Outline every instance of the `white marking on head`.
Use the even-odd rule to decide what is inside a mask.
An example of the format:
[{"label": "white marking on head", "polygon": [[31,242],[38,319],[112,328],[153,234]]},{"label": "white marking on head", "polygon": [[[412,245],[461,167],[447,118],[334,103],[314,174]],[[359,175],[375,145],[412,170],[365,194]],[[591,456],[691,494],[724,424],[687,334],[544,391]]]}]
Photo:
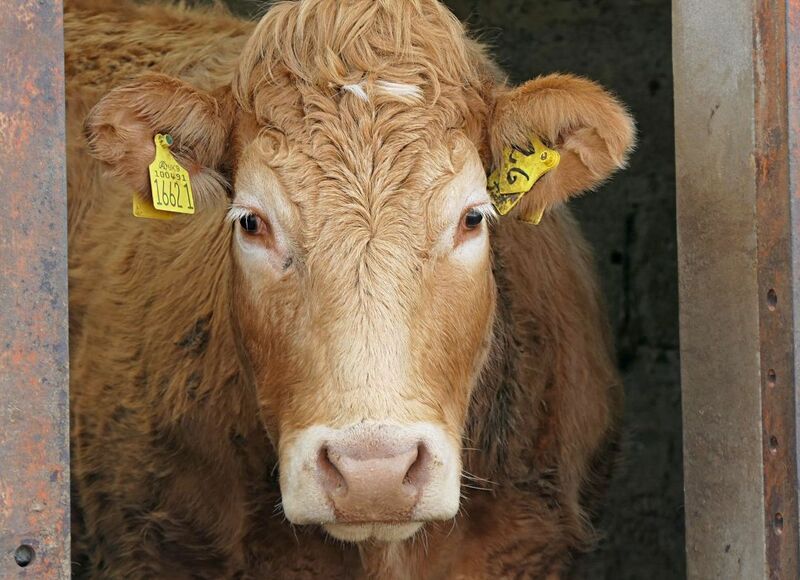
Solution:
[{"label": "white marking on head", "polygon": [[409,103],[421,103],[424,98],[424,94],[421,88],[415,85],[404,83],[400,83],[382,80],[377,80],[373,85],[367,85],[366,81],[342,85],[341,89],[354,95],[358,98],[365,102],[369,102],[369,96],[367,89],[372,89],[381,94],[402,101]]},{"label": "white marking on head", "polygon": [[380,80],[375,83],[377,88],[382,92],[401,99],[406,100],[421,102],[424,96],[421,88],[415,85],[404,83],[398,83]]},{"label": "white marking on head", "polygon": [[358,98],[366,102],[369,102],[369,97],[364,87],[363,82],[356,84],[348,84],[342,86],[342,90],[346,91],[354,95]]}]

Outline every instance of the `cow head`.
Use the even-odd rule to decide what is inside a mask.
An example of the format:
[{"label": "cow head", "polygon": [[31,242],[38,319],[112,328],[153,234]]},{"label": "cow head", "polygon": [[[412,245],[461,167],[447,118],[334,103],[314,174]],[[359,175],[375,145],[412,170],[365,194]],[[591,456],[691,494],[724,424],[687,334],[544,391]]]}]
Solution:
[{"label": "cow head", "polygon": [[486,175],[507,145],[526,145],[534,134],[561,152],[561,165],[540,181],[515,212],[551,207],[598,183],[623,164],[633,139],[633,124],[619,102],[593,83],[572,76],[545,76],[513,89],[501,83],[488,60],[447,10],[432,0],[351,1],[305,0],[277,5],[262,19],[242,52],[233,83],[207,93],[170,77],[153,74],[111,92],[93,109],[86,126],[92,153],[145,196],[149,194],[146,168],[153,155],[152,137],[157,132],[170,132],[202,204],[226,203],[230,230],[232,310],[245,372],[251,377],[263,423],[278,452],[284,513],[293,524],[323,524],[331,535],[344,540],[397,540],[410,536],[426,521],[453,518],[459,508],[462,436],[473,390],[491,345],[495,298],[490,239],[495,214],[486,190]]}]

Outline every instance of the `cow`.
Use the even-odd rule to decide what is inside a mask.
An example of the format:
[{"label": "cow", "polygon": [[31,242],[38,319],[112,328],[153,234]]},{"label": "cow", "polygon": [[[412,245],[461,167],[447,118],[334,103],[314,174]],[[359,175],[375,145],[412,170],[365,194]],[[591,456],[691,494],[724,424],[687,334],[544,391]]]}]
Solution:
[{"label": "cow", "polygon": [[[589,79],[553,73],[514,87],[454,16],[437,0],[304,0],[275,3],[257,23],[238,19],[222,8],[131,3],[126,0],[66,0],[65,17],[70,264],[71,416],[74,575],[78,578],[253,579],[337,579],[564,578],[575,555],[590,548],[597,535],[592,526],[617,445],[622,394],[607,322],[590,252],[564,202],[597,186],[625,164],[634,140],[634,122],[619,100]],[[150,220],[132,216],[132,202],[152,200],[150,173],[159,135],[192,184],[195,213]],[[560,160],[502,217],[489,196],[486,176],[516,153],[534,155],[539,141]]]}]

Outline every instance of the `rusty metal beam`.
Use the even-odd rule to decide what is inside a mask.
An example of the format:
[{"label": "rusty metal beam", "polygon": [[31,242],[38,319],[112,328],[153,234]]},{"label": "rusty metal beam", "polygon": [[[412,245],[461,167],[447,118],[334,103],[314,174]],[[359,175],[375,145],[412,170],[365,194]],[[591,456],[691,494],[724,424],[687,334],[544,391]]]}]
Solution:
[{"label": "rusty metal beam", "polygon": [[795,85],[794,94],[789,92],[787,44],[793,36],[796,43],[800,29],[787,28],[787,12],[792,4],[797,11],[798,0],[757,0],[754,5],[755,131],[756,210],[758,246],[758,269],[761,371],[762,441],[765,513],[766,564],[769,578],[800,578],[798,563],[798,531],[796,400],[798,380],[795,366],[798,348],[795,338],[795,310],[800,304],[800,281],[793,266],[793,253],[800,231],[800,221],[790,181],[790,172],[800,161],[789,156],[789,115],[791,109],[797,109],[800,96]]},{"label": "rusty metal beam", "polygon": [[24,577],[42,579],[69,578],[68,336],[67,323],[67,272],[63,33],[61,1],[37,2],[9,0],[0,5],[0,219],[0,578]]},{"label": "rusty metal beam", "polygon": [[800,74],[800,0],[754,0],[745,3],[722,0],[673,0],[673,35],[675,83],[682,372],[688,574],[690,578],[799,578],[797,412],[800,293],[800,200],[798,196]]}]

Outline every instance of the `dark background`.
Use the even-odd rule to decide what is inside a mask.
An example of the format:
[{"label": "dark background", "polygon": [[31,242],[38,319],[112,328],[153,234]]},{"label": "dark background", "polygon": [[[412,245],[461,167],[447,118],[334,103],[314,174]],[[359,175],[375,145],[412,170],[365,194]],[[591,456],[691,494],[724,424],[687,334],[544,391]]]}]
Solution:
[{"label": "dark background", "polygon": [[610,488],[610,499],[600,524],[605,536],[595,553],[582,557],[573,575],[574,579],[673,580],[685,577],[681,419],[678,342],[677,267],[671,47],[671,5],[670,0],[445,0],[460,19],[493,47],[494,56],[516,84],[541,74],[560,71],[575,73],[595,79],[619,95],[631,110],[638,124],[639,140],[629,168],[599,190],[571,203],[592,245],[611,316],[626,393],[623,457]]},{"label": "dark background", "polygon": [[[617,343],[619,365],[625,382],[626,398],[623,455],[610,489],[610,498],[599,526],[605,534],[596,551],[580,558],[572,578],[583,580],[673,580],[685,578],[678,328],[670,0],[444,0],[473,33],[493,47],[493,55],[515,83],[556,71],[576,73],[595,79],[619,95],[630,108],[638,124],[639,142],[628,168],[599,190],[571,203],[595,252]],[[245,15],[263,13],[264,2],[227,0],[234,10]]]}]

